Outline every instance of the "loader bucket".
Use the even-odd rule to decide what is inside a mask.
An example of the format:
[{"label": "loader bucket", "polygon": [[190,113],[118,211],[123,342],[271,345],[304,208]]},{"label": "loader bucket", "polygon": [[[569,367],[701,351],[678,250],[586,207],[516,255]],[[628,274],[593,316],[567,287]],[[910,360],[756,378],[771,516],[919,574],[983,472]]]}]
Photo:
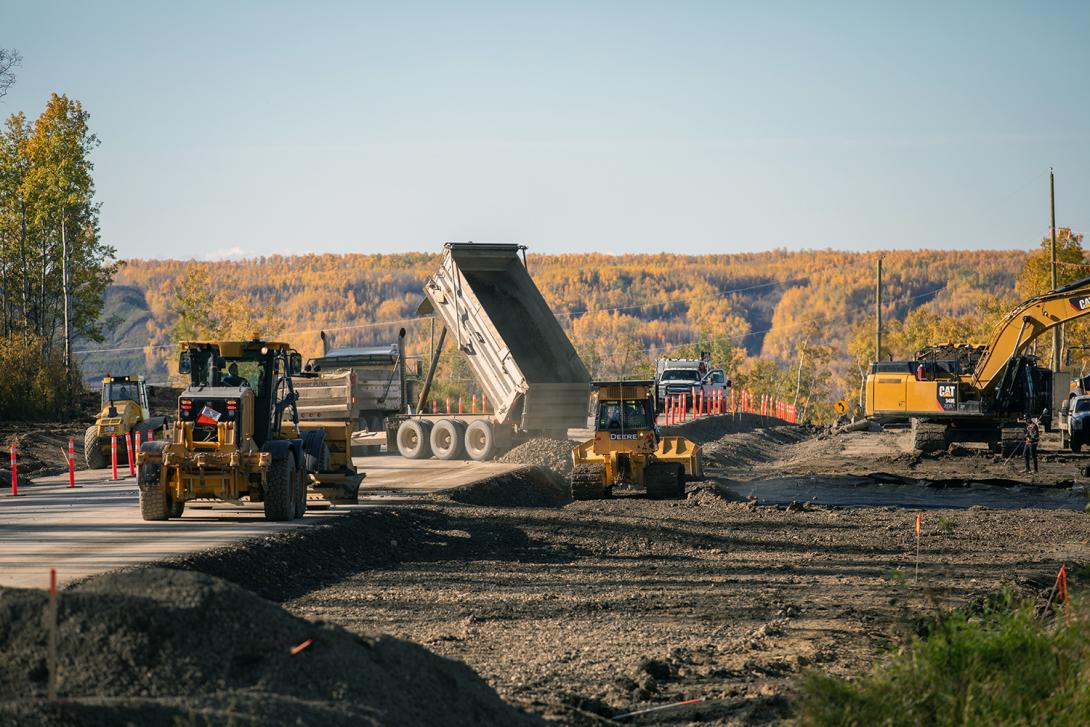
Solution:
[{"label": "loader bucket", "polygon": [[691,479],[703,479],[702,447],[688,439],[680,436],[665,436],[660,439],[658,447],[655,453],[655,459],[659,461],[672,462],[680,462],[684,467],[686,476]]}]

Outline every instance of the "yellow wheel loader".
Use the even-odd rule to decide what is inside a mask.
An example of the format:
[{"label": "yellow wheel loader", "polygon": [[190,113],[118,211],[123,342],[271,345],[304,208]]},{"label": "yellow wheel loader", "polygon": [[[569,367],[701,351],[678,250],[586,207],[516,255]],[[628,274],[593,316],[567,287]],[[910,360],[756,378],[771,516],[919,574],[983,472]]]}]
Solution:
[{"label": "yellow wheel loader", "polygon": [[111,439],[114,434],[118,437],[118,461],[128,463],[127,450],[125,444],[125,434],[152,431],[157,438],[162,434],[166,421],[164,417],[151,417],[149,408],[145,380],[139,375],[112,376],[108,375],[102,379],[101,408],[94,424],[86,429],[84,443],[84,456],[87,467],[91,469],[107,468],[111,457]]},{"label": "yellow wheel loader", "polygon": [[685,437],[675,436],[660,436],[657,431],[653,381],[603,381],[592,384],[592,410],[594,414],[594,437],[572,450],[573,466],[570,481],[572,499],[579,500],[609,498],[615,485],[629,485],[645,488],[648,496],[653,499],[684,498],[686,479],[703,479],[701,447]]},{"label": "yellow wheel loader", "polygon": [[301,517],[307,508],[308,490],[324,502],[356,502],[362,474],[357,474],[343,446],[333,446],[336,439],[348,441],[351,431],[346,407],[342,421],[300,422],[292,377],[302,370],[302,357],[286,343],[257,340],[183,342],[178,371],[189,376],[189,384],[179,397],[178,417],[165,440],[143,444],[137,458],[141,513],[144,520],[163,520],[181,515],[187,502],[197,500],[262,502],[266,519],[281,521]]}]

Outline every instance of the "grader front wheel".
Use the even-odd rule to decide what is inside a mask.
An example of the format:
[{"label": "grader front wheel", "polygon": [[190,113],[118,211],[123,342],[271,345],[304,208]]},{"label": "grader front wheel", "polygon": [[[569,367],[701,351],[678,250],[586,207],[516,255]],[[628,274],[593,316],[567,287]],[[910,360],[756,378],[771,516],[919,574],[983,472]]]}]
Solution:
[{"label": "grader front wheel", "polygon": [[571,496],[573,500],[584,500],[603,499],[609,497],[609,489],[605,482],[605,464],[583,464],[574,466],[570,478]]}]

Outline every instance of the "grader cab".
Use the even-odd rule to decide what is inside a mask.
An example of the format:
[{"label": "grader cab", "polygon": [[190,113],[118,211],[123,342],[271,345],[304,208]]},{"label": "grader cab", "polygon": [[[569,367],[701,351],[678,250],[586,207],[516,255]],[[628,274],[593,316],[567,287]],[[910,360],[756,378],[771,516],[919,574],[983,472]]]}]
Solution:
[{"label": "grader cab", "polygon": [[594,382],[592,396],[592,409],[594,416],[594,437],[572,449],[573,469],[570,482],[572,499],[598,499],[611,496],[614,486],[627,485],[645,488],[648,496],[654,499],[682,498],[685,494],[685,480],[703,478],[701,447],[685,437],[659,435],[657,428],[653,381]]},{"label": "grader cab", "polygon": [[[256,340],[246,341],[199,341],[182,343],[178,371],[189,376],[189,384],[179,398],[178,419],[166,440],[143,444],[137,458],[141,513],[145,520],[160,520],[181,516],[186,502],[197,500],[262,502],[267,520],[289,520],[302,516],[307,508],[308,488],[323,500],[355,502],[361,477],[339,447],[336,466],[331,460],[331,448],[326,439],[331,432],[347,440],[351,426],[347,421],[340,422],[341,432],[331,423],[300,424],[292,378],[301,371],[301,357],[287,343]],[[339,465],[334,482],[322,482],[322,474]]]}]

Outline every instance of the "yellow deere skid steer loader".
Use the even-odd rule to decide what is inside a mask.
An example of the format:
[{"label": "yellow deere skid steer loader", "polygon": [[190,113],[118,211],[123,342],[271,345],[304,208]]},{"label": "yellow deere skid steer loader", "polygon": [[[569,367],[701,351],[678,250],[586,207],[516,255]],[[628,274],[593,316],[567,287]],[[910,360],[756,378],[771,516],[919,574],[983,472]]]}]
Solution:
[{"label": "yellow deere skid steer loader", "polygon": [[570,479],[572,499],[597,499],[611,496],[614,485],[632,485],[645,488],[648,496],[654,499],[682,498],[685,494],[685,480],[703,478],[701,447],[683,436],[659,436],[655,424],[654,381],[609,381],[593,383],[592,408],[595,414],[594,438],[574,447],[572,454],[574,467]]}]

